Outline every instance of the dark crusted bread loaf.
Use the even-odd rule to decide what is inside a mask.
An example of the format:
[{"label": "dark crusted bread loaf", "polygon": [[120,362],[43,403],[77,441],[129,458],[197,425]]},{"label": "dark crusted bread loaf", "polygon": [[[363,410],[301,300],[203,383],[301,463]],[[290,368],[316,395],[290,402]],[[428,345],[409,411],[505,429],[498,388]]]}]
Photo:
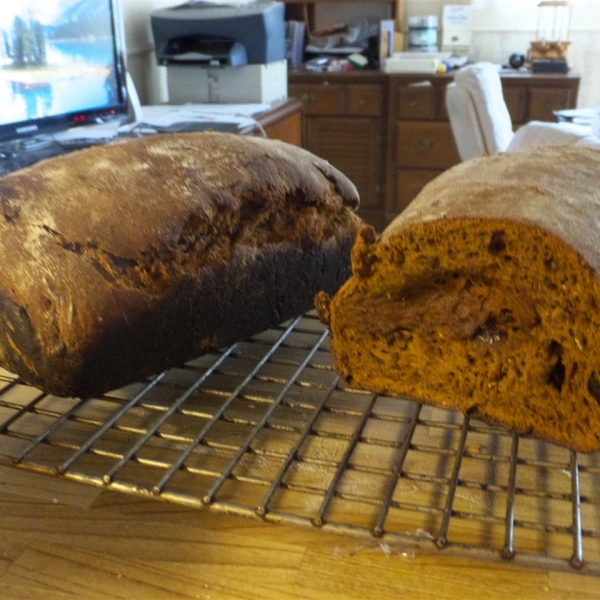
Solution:
[{"label": "dark crusted bread loaf", "polygon": [[354,212],[358,204],[357,190],[341,173],[308,152],[282,142],[218,133],[157,136],[98,147],[44,161],[0,179],[0,366],[19,374],[27,382],[55,395],[89,396],[112,389],[255,333],[311,308],[315,293],[322,287],[334,292],[350,274],[350,248],[362,223]]},{"label": "dark crusted bread loaf", "polygon": [[331,328],[333,349],[341,373],[360,386],[380,392],[406,396],[450,408],[581,451],[592,451],[600,447],[600,186],[600,151],[573,147],[548,147],[526,152],[493,156],[462,163],[438,177],[390,224],[378,241],[370,230],[363,229],[352,252],[353,276],[330,301],[326,294],[318,295],[317,304],[321,317]]}]

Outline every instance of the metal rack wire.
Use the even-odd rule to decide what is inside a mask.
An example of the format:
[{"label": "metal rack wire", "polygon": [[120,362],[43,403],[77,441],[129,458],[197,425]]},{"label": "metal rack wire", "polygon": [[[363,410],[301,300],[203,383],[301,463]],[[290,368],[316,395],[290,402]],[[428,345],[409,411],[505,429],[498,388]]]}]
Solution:
[{"label": "metal rack wire", "polygon": [[283,326],[266,331],[248,340],[95,399],[54,398],[24,384],[15,376],[0,369],[0,458],[7,464],[123,492],[279,522],[309,526],[356,536],[373,536],[389,544],[544,567],[600,575],[600,455],[583,455],[515,434],[456,413],[402,399],[374,394],[348,386],[335,372],[326,331],[311,312]]}]

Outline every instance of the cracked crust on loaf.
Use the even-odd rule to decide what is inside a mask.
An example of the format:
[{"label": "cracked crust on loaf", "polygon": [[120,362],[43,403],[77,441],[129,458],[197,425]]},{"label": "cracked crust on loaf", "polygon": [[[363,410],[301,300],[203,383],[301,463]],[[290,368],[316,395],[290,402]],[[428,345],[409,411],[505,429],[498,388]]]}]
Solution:
[{"label": "cracked crust on loaf", "polygon": [[528,434],[586,453],[600,448],[600,197],[598,182],[600,151],[573,147],[546,147],[519,153],[492,156],[463,163],[438,177],[390,224],[378,241],[370,229],[362,230],[352,251],[353,276],[331,300],[326,293],[317,297],[317,311],[332,331],[332,346],[340,373],[357,385],[378,392],[409,397],[476,416],[524,434]]},{"label": "cracked crust on loaf", "polygon": [[50,159],[0,179],[0,255],[3,265],[0,275],[0,365],[47,392],[63,396],[87,396],[102,393],[256,333],[311,308],[314,294],[324,286],[333,293],[350,274],[349,251],[362,223],[355,213],[359,201],[355,187],[328,163],[299,148],[276,141],[217,133],[189,133],[150,137],[102,146]]}]

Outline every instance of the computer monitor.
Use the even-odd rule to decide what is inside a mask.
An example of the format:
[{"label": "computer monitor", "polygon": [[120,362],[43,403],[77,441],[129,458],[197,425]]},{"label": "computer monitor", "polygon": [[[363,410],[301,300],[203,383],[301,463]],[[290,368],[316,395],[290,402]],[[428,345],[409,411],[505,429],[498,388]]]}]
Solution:
[{"label": "computer monitor", "polygon": [[0,12],[0,142],[63,130],[71,127],[115,119],[125,120],[129,115],[121,15],[118,0],[12,0],[3,2]]}]

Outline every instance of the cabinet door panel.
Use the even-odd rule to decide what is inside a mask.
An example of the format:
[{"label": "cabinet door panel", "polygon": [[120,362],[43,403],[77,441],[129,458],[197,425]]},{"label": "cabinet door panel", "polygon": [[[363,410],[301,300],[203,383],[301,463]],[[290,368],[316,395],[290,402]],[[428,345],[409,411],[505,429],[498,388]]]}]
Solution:
[{"label": "cabinet door panel", "polygon": [[290,96],[300,99],[303,104],[304,113],[307,115],[340,115],[345,113],[345,87],[342,85],[298,84],[290,84],[288,92]]},{"label": "cabinet door panel", "polygon": [[381,123],[380,119],[311,117],[306,119],[306,149],[327,160],[349,178],[357,187],[361,200],[361,207],[366,208],[380,207],[382,203],[382,193],[383,155],[381,133]]},{"label": "cabinet door panel", "polygon": [[377,117],[382,115],[383,97],[383,91],[381,85],[358,84],[347,86],[348,114],[352,115],[367,116],[372,116]]},{"label": "cabinet door panel", "polygon": [[303,122],[302,113],[299,111],[269,126],[265,127],[265,133],[269,139],[277,139],[303,148]]},{"label": "cabinet door panel", "polygon": [[563,109],[571,106],[571,90],[568,88],[552,88],[532,87],[530,91],[530,96],[528,120],[557,121],[553,111]]},{"label": "cabinet door panel", "polygon": [[424,186],[438,176],[443,171],[430,169],[397,169],[396,173],[395,196],[395,207],[397,215],[404,210],[417,195],[421,191]]},{"label": "cabinet door panel", "polygon": [[527,103],[527,91],[525,87],[512,87],[505,86],[503,89],[503,96],[513,123],[523,123],[526,121]]},{"label": "cabinet door panel", "polygon": [[435,122],[402,122],[397,124],[397,166],[419,168],[445,169],[458,163],[460,159],[449,123]]}]

